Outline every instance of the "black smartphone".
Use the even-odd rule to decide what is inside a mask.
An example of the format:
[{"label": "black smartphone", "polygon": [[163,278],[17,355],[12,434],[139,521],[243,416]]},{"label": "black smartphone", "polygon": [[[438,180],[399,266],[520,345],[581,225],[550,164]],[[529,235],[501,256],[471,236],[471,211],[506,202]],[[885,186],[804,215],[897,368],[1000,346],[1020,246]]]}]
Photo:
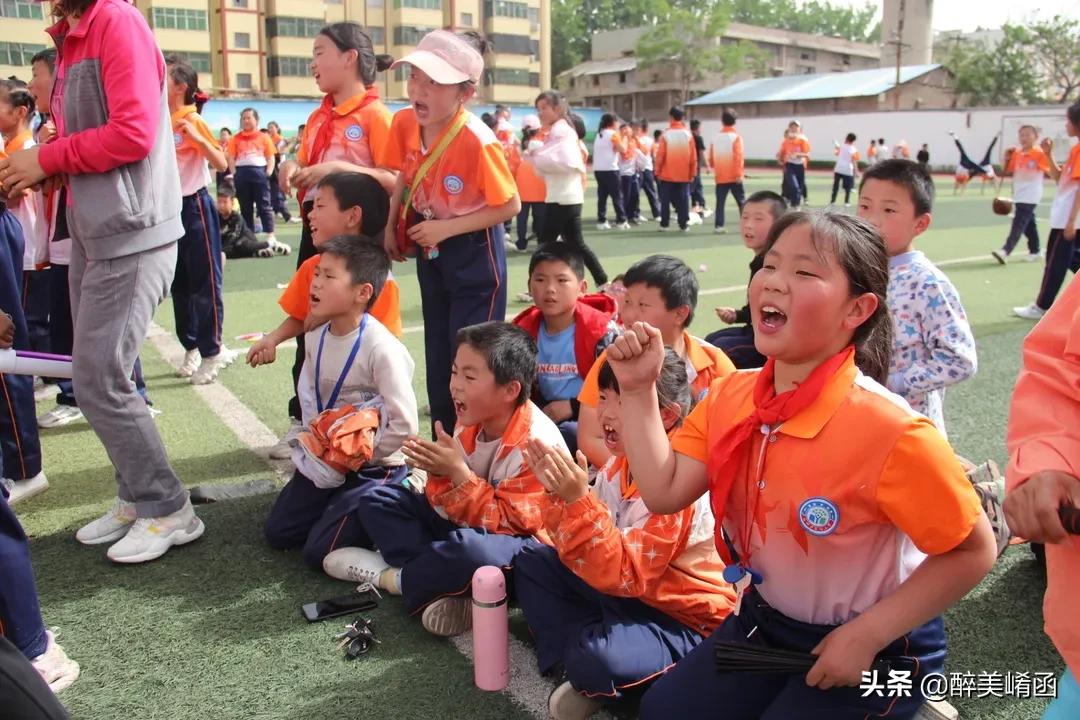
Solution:
[{"label": "black smartphone", "polygon": [[371,593],[353,593],[303,605],[301,611],[307,622],[312,623],[332,618],[364,611],[371,610],[377,607],[377,603]]}]

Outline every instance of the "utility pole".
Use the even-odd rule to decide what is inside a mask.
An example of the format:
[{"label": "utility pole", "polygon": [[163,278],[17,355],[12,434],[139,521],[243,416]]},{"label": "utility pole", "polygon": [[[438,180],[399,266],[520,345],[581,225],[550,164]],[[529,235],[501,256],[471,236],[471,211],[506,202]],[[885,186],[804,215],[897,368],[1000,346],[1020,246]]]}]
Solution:
[{"label": "utility pole", "polygon": [[896,53],[895,58],[895,77],[894,100],[894,109],[899,111],[900,107],[901,77],[902,57],[904,48],[910,46],[903,42],[903,38],[906,9],[906,0],[899,0],[898,18],[896,28],[890,34],[892,39],[885,44],[895,46]]}]

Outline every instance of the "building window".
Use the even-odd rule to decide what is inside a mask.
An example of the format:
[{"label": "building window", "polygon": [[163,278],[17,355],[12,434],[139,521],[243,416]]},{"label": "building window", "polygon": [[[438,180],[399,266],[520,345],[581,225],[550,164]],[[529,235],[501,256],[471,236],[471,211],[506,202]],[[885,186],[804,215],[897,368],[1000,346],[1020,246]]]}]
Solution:
[{"label": "building window", "polygon": [[154,28],[161,29],[169,29],[203,31],[207,30],[207,12],[202,10],[162,7],[153,7],[151,17],[151,22]]},{"label": "building window", "polygon": [[231,0],[231,4],[233,8],[248,8],[248,0]]},{"label": "building window", "polygon": [[367,0],[366,5],[369,8],[385,8],[385,0]]},{"label": "building window", "polygon": [[411,26],[399,26],[394,27],[394,45],[414,46],[417,45],[420,39],[436,28],[430,28]]},{"label": "building window", "polygon": [[268,58],[268,73],[269,77],[279,77],[283,76],[292,77],[308,77],[310,74],[310,58],[302,57],[272,56]]},{"label": "building window", "polygon": [[394,69],[393,79],[398,82],[404,82],[409,79],[411,72],[411,67],[408,65],[401,65]]},{"label": "building window", "polygon": [[485,14],[489,17],[504,17],[526,19],[529,17],[529,9],[525,2],[514,2],[510,0],[485,0]]},{"label": "building window", "polygon": [[234,47],[238,49],[250,49],[251,45],[251,38],[250,33],[242,32],[234,33]]},{"label": "building window", "polygon": [[325,23],[322,19],[282,16],[266,18],[266,31],[268,39],[280,36],[286,37],[313,38],[317,37]]},{"label": "building window", "polygon": [[210,53],[179,51],[164,51],[164,55],[167,57],[171,56],[187,62],[196,72],[203,73],[208,73],[212,72]]},{"label": "building window", "polygon": [[620,72],[619,75],[619,83],[621,84],[625,84],[626,82],[626,73],[624,72]]},{"label": "building window", "polygon": [[525,35],[518,35],[502,33],[488,33],[487,38],[493,44],[495,52],[499,54],[539,55],[539,40],[535,41]]},{"label": "building window", "polygon": [[850,56],[845,54],[840,56],[841,63],[845,66],[850,66],[851,62]]},{"label": "building window", "polygon": [[34,55],[45,49],[45,45],[40,44],[12,43],[0,42],[0,65],[25,66],[29,66]]},{"label": "building window", "polygon": [[536,72],[529,72],[529,84],[530,86],[539,88],[540,84],[540,74]]},{"label": "building window", "polygon": [[813,74],[816,72],[814,67],[810,66],[800,65],[796,65],[796,74]]},{"label": "building window", "polygon": [[472,13],[460,13],[460,25],[463,27],[470,28],[474,26]]},{"label": "building window", "polygon": [[592,83],[594,87],[598,87],[600,84],[600,79],[599,75],[593,75],[592,78]]},{"label": "building window", "polygon": [[343,4],[343,0],[325,0],[327,5],[341,5]]},{"label": "building window", "polygon": [[384,44],[385,40],[385,34],[383,26],[370,26],[365,28],[365,30],[374,44]]},{"label": "building window", "polygon": [[533,7],[528,7],[527,12],[528,18],[530,25],[530,32],[536,32],[540,29],[539,14],[539,8]]},{"label": "building window", "polygon": [[398,9],[403,8],[410,8],[434,10],[442,10],[442,0],[394,0],[393,7]]},{"label": "building window", "polygon": [[806,61],[816,61],[816,51],[812,50],[802,49],[800,52],[800,59]]},{"label": "building window", "polygon": [[29,0],[0,0],[0,17],[42,20],[43,15],[40,3]]},{"label": "building window", "polygon": [[253,88],[252,80],[252,73],[238,73],[236,76],[236,88],[241,89],[249,90]]}]

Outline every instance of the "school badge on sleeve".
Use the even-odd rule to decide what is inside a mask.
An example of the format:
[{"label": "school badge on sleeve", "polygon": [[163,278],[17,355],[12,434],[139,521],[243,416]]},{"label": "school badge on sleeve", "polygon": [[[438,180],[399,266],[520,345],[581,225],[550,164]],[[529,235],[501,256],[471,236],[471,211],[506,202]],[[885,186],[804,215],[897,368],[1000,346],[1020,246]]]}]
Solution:
[{"label": "school badge on sleeve", "polygon": [[832,534],[838,527],[840,516],[838,509],[834,503],[825,498],[819,497],[813,497],[804,501],[799,508],[798,515],[800,524],[806,531],[815,536],[822,537]]}]

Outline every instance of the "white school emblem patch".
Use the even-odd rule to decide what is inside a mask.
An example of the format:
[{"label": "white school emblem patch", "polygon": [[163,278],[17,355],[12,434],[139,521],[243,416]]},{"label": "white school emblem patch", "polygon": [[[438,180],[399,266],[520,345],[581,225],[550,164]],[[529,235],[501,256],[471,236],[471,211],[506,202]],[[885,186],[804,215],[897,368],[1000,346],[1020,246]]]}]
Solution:
[{"label": "white school emblem patch", "polygon": [[800,505],[798,515],[800,524],[810,534],[821,537],[832,534],[837,529],[840,517],[838,509],[834,503],[825,498],[819,497],[814,497],[806,500]]}]

